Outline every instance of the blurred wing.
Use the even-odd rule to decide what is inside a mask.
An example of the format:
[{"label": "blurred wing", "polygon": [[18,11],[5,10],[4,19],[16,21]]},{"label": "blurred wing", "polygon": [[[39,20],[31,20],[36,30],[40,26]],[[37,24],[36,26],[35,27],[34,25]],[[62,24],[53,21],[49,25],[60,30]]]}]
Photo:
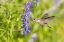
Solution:
[{"label": "blurred wing", "polygon": [[56,16],[53,16],[45,18],[44,22],[47,22],[55,17]]},{"label": "blurred wing", "polygon": [[47,18],[48,14],[47,12],[46,15],[45,13],[41,19],[43,19]]}]

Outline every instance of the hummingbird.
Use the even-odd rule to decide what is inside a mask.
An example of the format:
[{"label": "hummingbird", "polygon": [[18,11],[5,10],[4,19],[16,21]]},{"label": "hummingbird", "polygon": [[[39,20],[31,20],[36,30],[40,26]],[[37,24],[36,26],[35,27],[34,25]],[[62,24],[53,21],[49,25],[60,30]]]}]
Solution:
[{"label": "hummingbird", "polygon": [[36,19],[38,18],[33,19],[33,21],[38,23],[43,26],[47,26],[47,27],[51,28],[47,23],[47,22],[55,17],[56,16],[47,17],[48,15],[48,13],[45,13],[40,19]]}]

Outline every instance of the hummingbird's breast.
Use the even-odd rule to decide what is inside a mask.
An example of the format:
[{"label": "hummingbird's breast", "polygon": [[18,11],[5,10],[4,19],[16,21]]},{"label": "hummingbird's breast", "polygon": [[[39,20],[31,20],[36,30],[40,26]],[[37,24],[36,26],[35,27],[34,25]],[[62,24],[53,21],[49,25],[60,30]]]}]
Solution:
[{"label": "hummingbird's breast", "polygon": [[45,24],[45,22],[41,20],[40,19],[39,25],[40,23],[43,27]]}]

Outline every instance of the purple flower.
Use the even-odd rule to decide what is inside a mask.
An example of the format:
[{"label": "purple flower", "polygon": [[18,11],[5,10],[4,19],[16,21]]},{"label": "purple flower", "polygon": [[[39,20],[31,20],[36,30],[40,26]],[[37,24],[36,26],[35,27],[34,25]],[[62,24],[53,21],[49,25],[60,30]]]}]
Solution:
[{"label": "purple flower", "polygon": [[38,2],[40,0],[33,0],[34,2]]},{"label": "purple flower", "polygon": [[25,4],[25,8],[29,8],[30,7],[32,3],[30,2],[26,2]]},{"label": "purple flower", "polygon": [[29,18],[30,9],[29,9],[31,5],[31,2],[27,2],[23,5],[25,5],[24,12],[22,18],[21,17],[22,23],[21,27],[22,29],[22,33],[23,31],[22,35],[25,35],[29,33],[30,31],[29,30],[29,26],[27,25],[28,23],[27,19]]},{"label": "purple flower", "polygon": [[34,39],[35,41],[36,37],[36,33],[33,34],[29,37],[28,42],[33,42]]},{"label": "purple flower", "polygon": [[49,13],[56,12],[56,5],[58,4],[58,0],[52,0],[51,6],[49,10],[48,11]]},{"label": "purple flower", "polygon": [[56,5],[58,2],[58,0],[52,0],[52,5]]}]

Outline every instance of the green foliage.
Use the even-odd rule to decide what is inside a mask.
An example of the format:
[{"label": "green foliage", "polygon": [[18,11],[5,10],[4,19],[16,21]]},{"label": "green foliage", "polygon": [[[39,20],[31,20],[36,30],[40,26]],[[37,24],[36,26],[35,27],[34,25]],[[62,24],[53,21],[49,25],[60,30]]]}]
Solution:
[{"label": "green foliage", "polygon": [[[4,0],[4,2],[0,4],[0,42],[27,42],[27,40],[30,36],[31,34],[36,33],[37,35],[36,40],[33,42],[64,42],[63,38],[64,40],[64,25],[63,27],[64,23],[64,10],[61,9],[64,9],[64,3],[61,3],[57,9],[57,12],[53,12],[50,14],[48,15],[51,16],[55,16],[55,18],[48,22],[48,26],[49,25],[53,28],[49,28],[45,26],[42,27],[41,25],[33,21],[34,18],[41,18],[43,14],[41,13],[45,12],[43,11],[49,9],[50,7],[51,2],[50,4],[51,1],[49,0],[47,3],[43,4],[42,5],[42,0],[39,1],[36,7],[35,4],[31,6],[30,10],[31,10],[30,14],[30,18],[28,19],[29,23],[28,25],[30,26],[29,30],[30,28],[30,33],[27,34],[29,35],[23,36],[19,33],[13,31],[16,30],[20,30],[21,26],[21,22],[20,17],[21,19],[22,14],[19,13],[23,13],[24,9],[24,3],[27,1],[23,0]],[[35,9],[34,7],[35,5]]]}]

